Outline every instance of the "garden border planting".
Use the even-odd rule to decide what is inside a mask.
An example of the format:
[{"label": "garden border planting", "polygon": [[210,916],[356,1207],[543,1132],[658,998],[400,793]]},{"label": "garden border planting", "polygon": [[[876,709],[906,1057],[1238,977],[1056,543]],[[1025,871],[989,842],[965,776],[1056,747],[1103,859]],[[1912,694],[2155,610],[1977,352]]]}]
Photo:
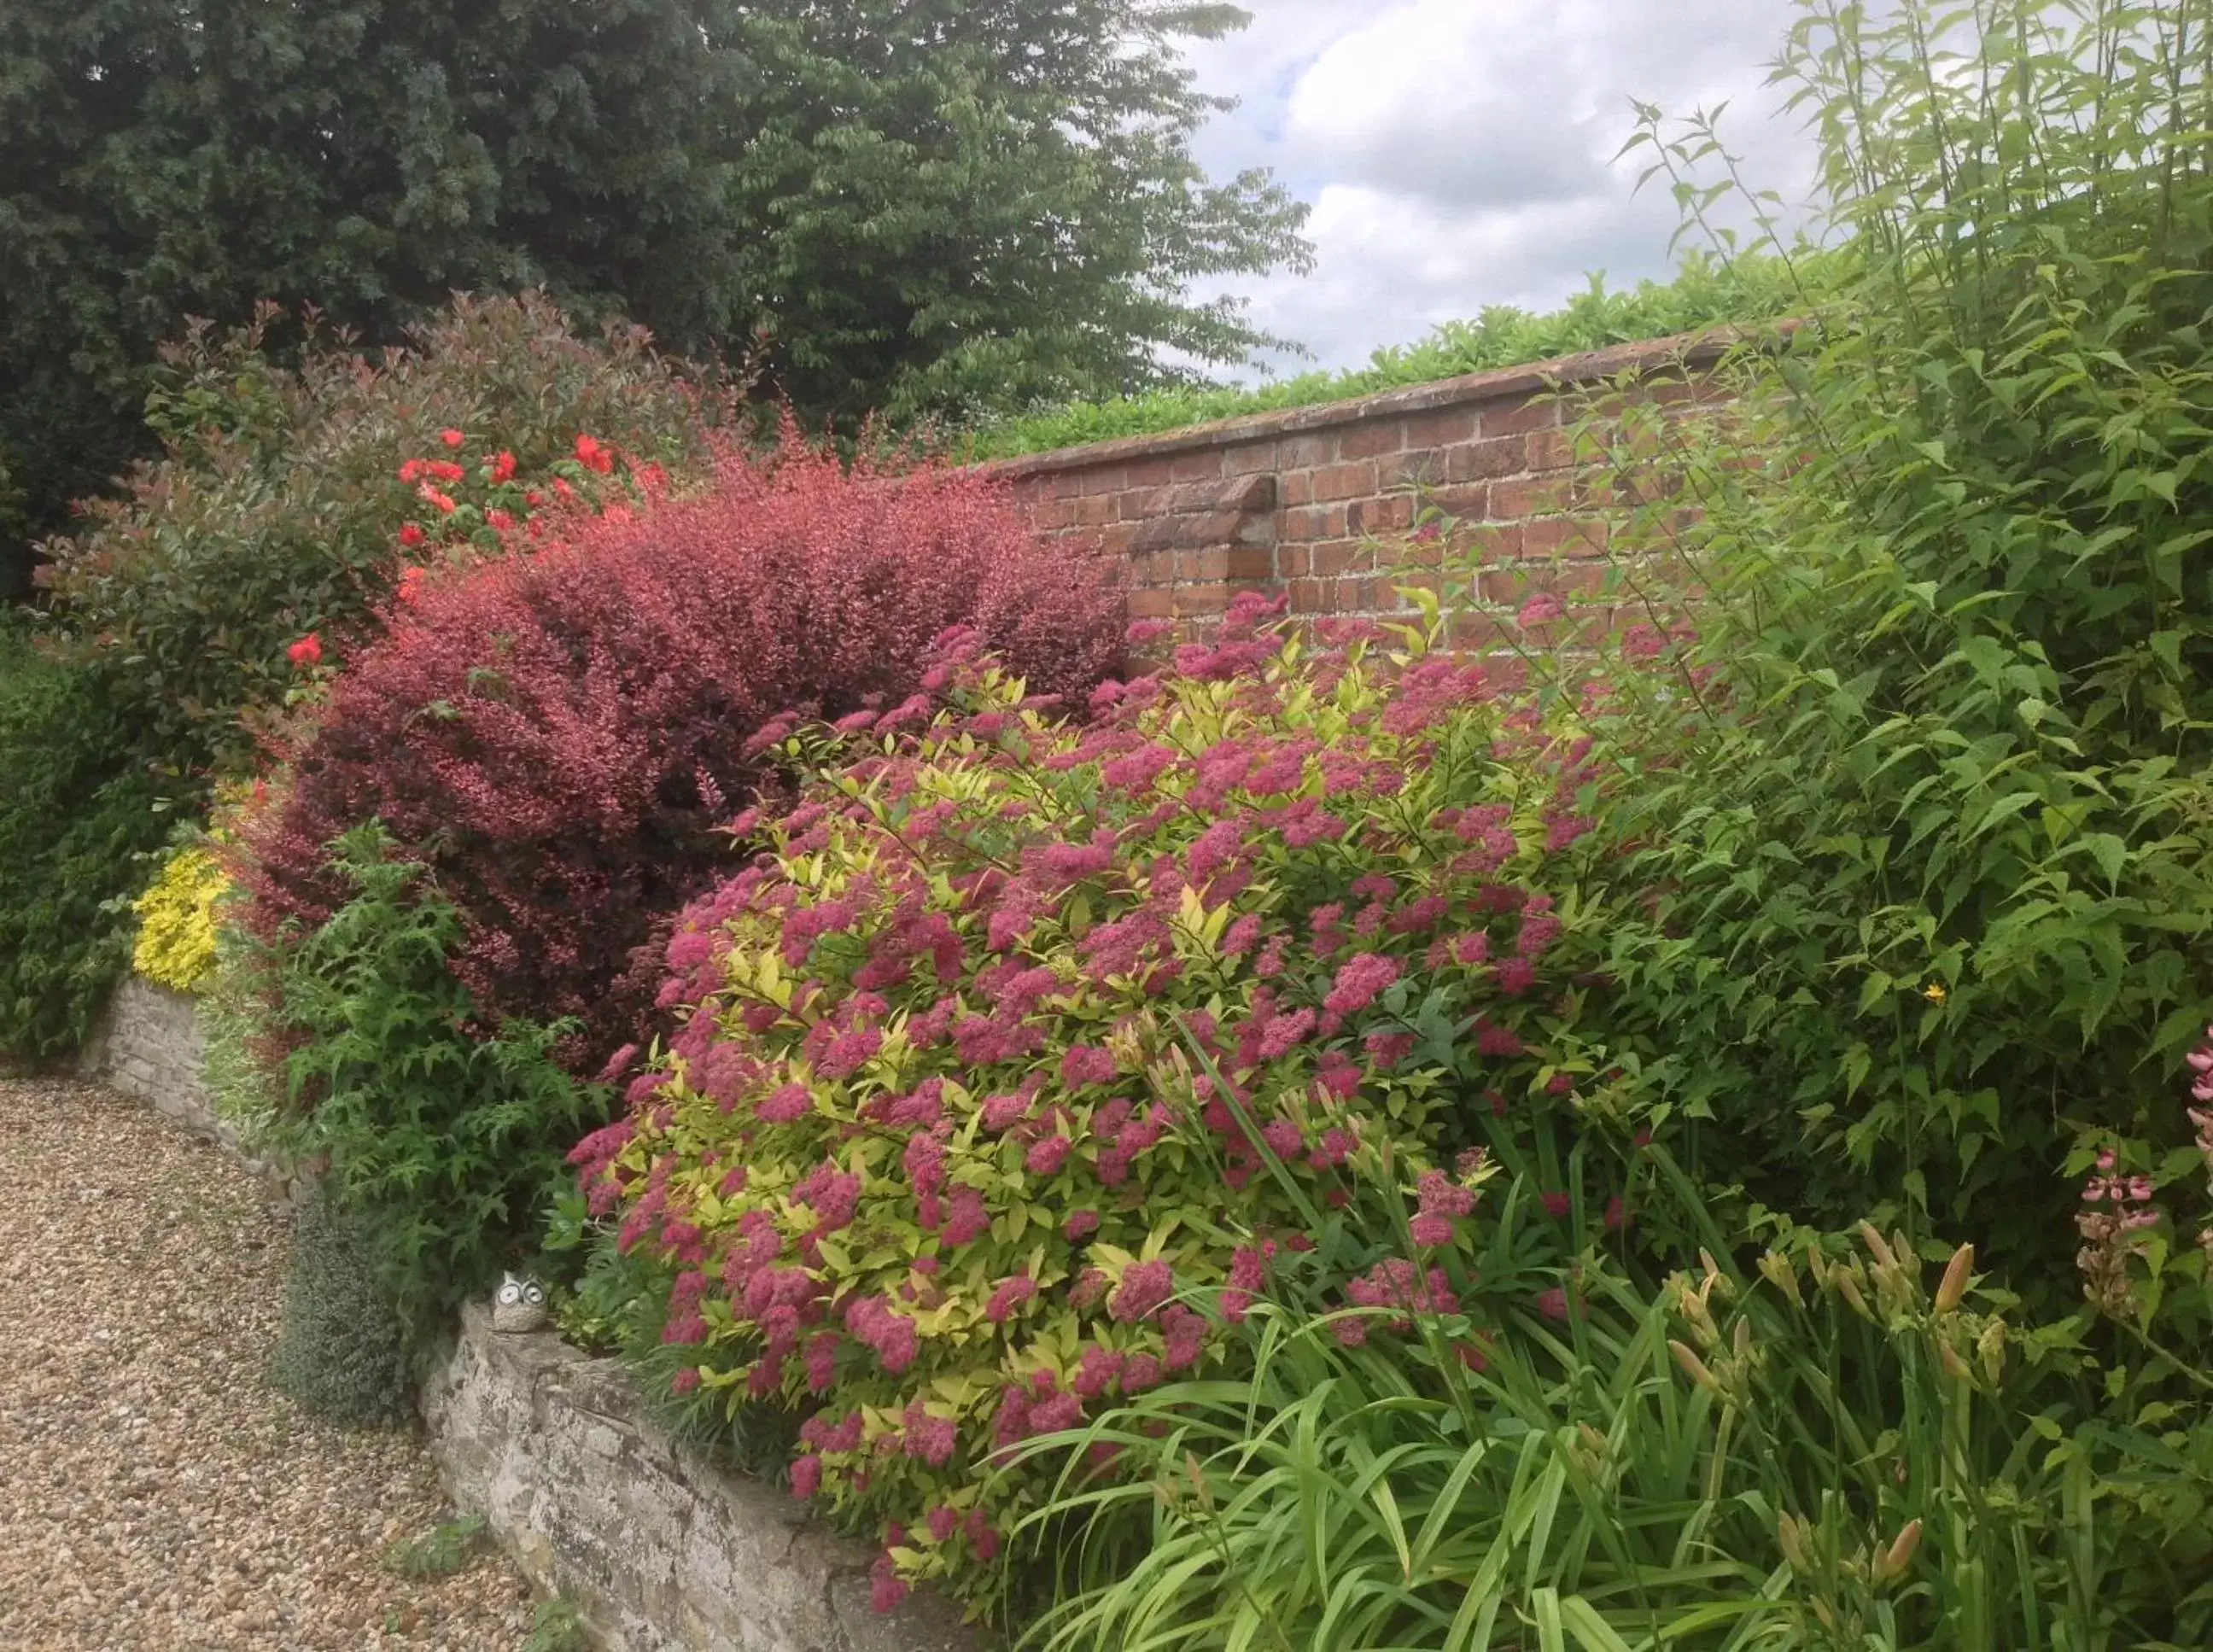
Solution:
[{"label": "garden border planting", "polygon": [[[425,1387],[421,1407],[442,1481],[459,1508],[485,1515],[503,1548],[536,1586],[570,1600],[611,1652],[711,1647],[729,1652],[972,1652],[985,1643],[943,1600],[918,1594],[889,1616],[872,1612],[869,1599],[871,1548],[826,1530],[781,1490],[719,1468],[649,1420],[635,1383],[615,1358],[588,1356],[551,1332],[496,1334],[483,1304],[468,1307],[452,1358]],[[248,1155],[207,1102],[199,1074],[203,1035],[192,1000],[132,975],[119,989],[82,1059],[83,1071],[221,1146],[253,1172],[272,1198],[288,1202],[298,1186]]]}]

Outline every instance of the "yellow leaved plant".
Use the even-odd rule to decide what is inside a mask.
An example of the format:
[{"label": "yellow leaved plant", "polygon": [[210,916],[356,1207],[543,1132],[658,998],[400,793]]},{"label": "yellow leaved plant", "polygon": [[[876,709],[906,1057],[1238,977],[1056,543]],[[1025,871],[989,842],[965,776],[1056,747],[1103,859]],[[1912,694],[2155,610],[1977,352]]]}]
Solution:
[{"label": "yellow leaved plant", "polygon": [[142,923],[132,955],[135,971],[156,984],[181,992],[195,992],[216,962],[217,931],[215,906],[230,885],[216,856],[204,848],[186,847],[173,853],[153,885],[133,904]]}]

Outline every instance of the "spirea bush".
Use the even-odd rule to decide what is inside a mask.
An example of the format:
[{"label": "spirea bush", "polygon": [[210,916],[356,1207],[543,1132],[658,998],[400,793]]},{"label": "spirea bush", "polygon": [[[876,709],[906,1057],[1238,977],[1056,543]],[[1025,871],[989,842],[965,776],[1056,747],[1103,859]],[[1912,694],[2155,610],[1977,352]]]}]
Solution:
[{"label": "spirea bush", "polygon": [[1591,917],[1576,901],[1588,752],[1536,718],[1484,665],[1354,640],[1335,651],[1254,632],[1258,600],[1242,599],[1218,645],[1183,649],[1172,672],[1097,690],[1088,724],[1052,721],[960,636],[925,682],[951,697],[936,715],[926,694],[841,722],[842,748],[792,747],[833,768],[789,810],[741,819],[769,847],[687,912],[670,942],[664,1002],[682,1027],[631,1086],[631,1113],[576,1151],[594,1208],[620,1216],[620,1245],[676,1272],[663,1338],[697,1354],[677,1382],[806,1409],[793,1489],[882,1531],[879,1603],[925,1576],[986,1593],[1004,1533],[1033,1500],[1031,1478],[992,1472],[997,1454],[1216,1358],[1221,1322],[1243,1315],[1287,1249],[1328,1259],[1338,1303],[1442,1313],[1455,1301],[1481,1156],[1454,1155],[1494,1115],[1582,1107],[1600,1088],[1573,1040]]},{"label": "spirea bush", "polygon": [[417,571],[403,588],[387,635],[351,659],[312,727],[291,750],[283,803],[250,832],[252,923],[265,934],[290,918],[314,929],[344,895],[326,870],[326,844],[372,816],[432,871],[466,925],[454,967],[494,1015],[579,1021],[600,1060],[650,1005],[658,963],[633,976],[631,953],[731,863],[731,840],[720,828],[771,772],[756,732],[796,706],[837,716],[913,692],[929,640],[954,623],[971,624],[1040,691],[1082,696],[1119,660],[1122,602],[1105,566],[1041,548],[997,492],[975,479],[930,469],[902,479],[840,465],[789,436],[771,463],[726,454],[702,491],[564,517],[559,531],[505,556]]}]

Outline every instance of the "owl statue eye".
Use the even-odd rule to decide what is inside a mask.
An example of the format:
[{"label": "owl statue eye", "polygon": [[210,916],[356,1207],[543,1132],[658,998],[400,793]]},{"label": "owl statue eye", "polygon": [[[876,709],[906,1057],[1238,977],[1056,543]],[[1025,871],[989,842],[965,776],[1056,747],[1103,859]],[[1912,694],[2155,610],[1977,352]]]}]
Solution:
[{"label": "owl statue eye", "polygon": [[543,1329],[549,1318],[546,1290],[540,1283],[530,1277],[507,1273],[495,1295],[491,1317],[492,1330],[517,1334]]}]

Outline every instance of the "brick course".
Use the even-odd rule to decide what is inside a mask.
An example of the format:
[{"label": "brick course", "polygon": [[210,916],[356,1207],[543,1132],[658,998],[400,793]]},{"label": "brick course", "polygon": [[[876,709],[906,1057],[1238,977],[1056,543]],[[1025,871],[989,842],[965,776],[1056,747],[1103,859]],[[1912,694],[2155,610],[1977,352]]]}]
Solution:
[{"label": "brick course", "polygon": [[1424,506],[1435,506],[1478,531],[1485,550],[1483,594],[1508,603],[1539,586],[1567,594],[1593,589],[1609,535],[1572,448],[1562,393],[1591,387],[1684,411],[1712,405],[1721,395],[1706,372],[1734,340],[1727,334],[1707,334],[1627,345],[1326,405],[1265,413],[1176,431],[994,462],[978,468],[1003,480],[1039,535],[1128,559],[1133,618],[1174,619],[1186,632],[1202,631],[1240,589],[1287,594],[1295,616],[1405,613],[1393,570],[1409,560],[1404,541]]}]

